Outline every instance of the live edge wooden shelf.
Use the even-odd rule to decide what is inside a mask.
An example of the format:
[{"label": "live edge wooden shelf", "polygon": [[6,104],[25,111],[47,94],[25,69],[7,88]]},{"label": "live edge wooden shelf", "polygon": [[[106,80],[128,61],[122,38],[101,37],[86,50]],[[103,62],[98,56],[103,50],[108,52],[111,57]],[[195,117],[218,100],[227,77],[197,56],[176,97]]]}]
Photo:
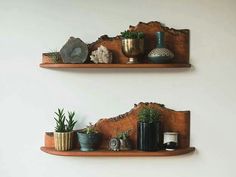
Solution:
[{"label": "live edge wooden shelf", "polygon": [[[127,64],[128,58],[122,53],[121,48],[121,36],[109,37],[106,35],[101,36],[98,40],[92,43],[88,44],[88,48],[89,52],[87,59],[84,64],[64,64],[60,58],[59,64],[53,63],[49,53],[43,53],[42,60],[40,67],[45,68],[187,68],[192,66],[189,62],[189,47],[190,49],[189,40],[189,29],[177,29],[169,28],[164,26],[159,22],[153,21],[146,23],[140,22],[135,26],[130,26],[128,30],[135,31],[142,31],[145,36],[144,41],[145,39],[145,50],[143,56],[139,58],[140,64]],[[155,35],[157,31],[161,31],[165,32],[165,42],[166,48],[170,49],[174,54],[175,56],[172,63],[164,64],[148,64],[148,60],[147,56],[152,49],[156,48],[156,37]],[[92,51],[96,50],[101,45],[105,46],[106,48],[112,52],[113,64],[91,64],[89,57]]]},{"label": "live edge wooden shelf", "polygon": [[70,151],[58,151],[53,148],[41,147],[40,149],[44,152],[48,153],[49,154],[63,156],[107,156],[126,157],[124,156],[132,157],[152,156],[173,156],[180,155],[192,152],[196,149],[193,147],[186,148],[182,149],[178,149],[174,151],[167,151],[163,150],[154,152],[150,152],[133,150],[129,151],[118,151],[100,150],[88,152],[83,152],[78,149],[77,149]]},{"label": "live edge wooden shelf", "polygon": [[[44,145],[40,149],[44,152],[55,155],[68,156],[173,156],[190,153],[195,151],[195,147],[190,147],[190,111],[176,111],[166,108],[163,104],[155,103],[142,103],[135,104],[133,109],[126,113],[112,118],[104,118],[99,120],[95,125],[96,130],[102,134],[102,139],[98,150],[91,152],[84,152],[80,151],[78,145],[76,135],[76,131],[74,131],[74,145],[75,149],[70,151],[56,151],[54,147],[54,141],[53,132],[46,132],[45,134]],[[137,143],[137,119],[139,111],[144,107],[148,107],[156,109],[161,115],[161,132],[171,131],[178,132],[178,148],[174,151],[168,151],[164,150],[153,152],[147,152],[135,150],[135,146]],[[129,138],[134,146],[134,150],[128,151],[120,151],[116,152],[110,151],[108,149],[109,140],[113,137],[116,137],[118,133],[131,129]],[[160,138],[163,140],[163,137]]]}]

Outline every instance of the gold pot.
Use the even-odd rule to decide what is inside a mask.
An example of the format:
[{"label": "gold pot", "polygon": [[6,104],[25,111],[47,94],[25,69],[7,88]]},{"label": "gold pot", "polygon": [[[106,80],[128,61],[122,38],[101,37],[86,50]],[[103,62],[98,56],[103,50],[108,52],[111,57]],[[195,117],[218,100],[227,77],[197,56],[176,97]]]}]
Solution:
[{"label": "gold pot", "polygon": [[122,51],[125,56],[129,57],[128,65],[129,64],[138,63],[137,58],[137,56],[142,55],[140,54],[144,53],[144,39],[122,39]]},{"label": "gold pot", "polygon": [[73,132],[54,132],[54,141],[55,149],[61,151],[66,151],[71,150],[73,146],[73,141],[72,143],[73,137]]}]

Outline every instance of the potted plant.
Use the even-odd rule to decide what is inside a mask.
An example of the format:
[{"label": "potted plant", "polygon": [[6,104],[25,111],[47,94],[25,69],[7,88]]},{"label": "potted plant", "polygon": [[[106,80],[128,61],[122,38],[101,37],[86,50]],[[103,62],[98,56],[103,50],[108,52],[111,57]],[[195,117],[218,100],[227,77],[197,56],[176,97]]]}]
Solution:
[{"label": "potted plant", "polygon": [[119,151],[120,150],[131,150],[132,147],[131,142],[129,138],[129,132],[132,130],[129,130],[122,132],[118,134],[117,138],[119,139],[120,143]]},{"label": "potted plant", "polygon": [[144,107],[146,108],[141,109],[139,113],[138,114],[137,133],[137,147],[139,150],[148,151],[155,151],[160,149],[160,114],[158,111],[153,108],[152,108]]},{"label": "potted plant", "polygon": [[43,53],[43,62],[46,63],[52,63],[56,64],[59,63],[63,63],[62,60],[62,59],[59,52],[56,50],[49,50],[51,51],[47,53]]},{"label": "potted plant", "polygon": [[92,123],[88,123],[90,124],[84,129],[77,132],[78,139],[80,144],[80,150],[83,151],[93,151],[97,149],[99,142],[101,139],[101,135],[100,133],[96,131],[95,127]]},{"label": "potted plant", "polygon": [[77,121],[74,120],[75,112],[68,112],[68,116],[67,120],[64,111],[64,109],[59,109],[58,107],[58,112],[55,112],[57,118],[54,117],[56,124],[54,135],[54,141],[55,149],[57,150],[64,151],[71,150],[73,146],[73,129]]},{"label": "potted plant", "polygon": [[144,34],[143,32],[131,31],[127,31],[121,32],[122,44],[122,51],[125,56],[129,57],[128,64],[133,64],[138,63],[137,57],[142,54],[144,53]]}]

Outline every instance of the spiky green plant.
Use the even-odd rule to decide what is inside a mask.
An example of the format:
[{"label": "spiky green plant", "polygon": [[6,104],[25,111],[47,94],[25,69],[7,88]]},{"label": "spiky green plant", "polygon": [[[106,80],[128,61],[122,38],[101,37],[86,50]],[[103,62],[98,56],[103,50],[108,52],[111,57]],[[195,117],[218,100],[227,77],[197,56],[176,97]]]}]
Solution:
[{"label": "spiky green plant", "polygon": [[121,32],[121,37],[127,39],[143,39],[144,37],[144,33],[143,32],[131,31],[125,30],[127,31]]},{"label": "spiky green plant", "polygon": [[55,112],[55,113],[57,116],[57,118],[54,117],[55,122],[56,120],[56,124],[55,131],[58,132],[65,132],[66,130],[65,122],[65,118],[64,109],[59,109],[58,107],[58,112]]},{"label": "spiky green plant", "polygon": [[73,119],[75,115],[75,112],[68,112],[68,119],[65,121],[67,122],[66,131],[68,132],[72,131],[74,127],[77,122],[78,121],[76,121]]},{"label": "spiky green plant", "polygon": [[156,109],[152,108],[144,107],[146,108],[141,109],[138,115],[138,119],[140,122],[147,123],[151,123],[156,122],[160,120],[160,116],[161,116],[159,112]]},{"label": "spiky green plant", "polygon": [[72,131],[77,121],[74,121],[75,112],[68,112],[68,118],[67,120],[64,112],[64,109],[59,109],[58,107],[58,112],[55,112],[55,113],[57,116],[57,118],[54,117],[55,122],[56,120],[56,124],[55,131],[58,132],[68,132]]}]

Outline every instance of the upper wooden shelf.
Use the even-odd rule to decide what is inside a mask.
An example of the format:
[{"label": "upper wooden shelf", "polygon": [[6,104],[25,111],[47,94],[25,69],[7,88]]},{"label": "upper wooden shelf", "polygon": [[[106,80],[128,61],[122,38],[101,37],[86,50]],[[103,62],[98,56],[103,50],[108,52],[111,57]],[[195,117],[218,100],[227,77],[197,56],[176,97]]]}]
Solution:
[{"label": "upper wooden shelf", "polygon": [[[189,60],[189,50],[190,46],[189,37],[189,29],[175,29],[164,26],[159,22],[153,21],[146,23],[140,22],[135,26],[130,26],[128,30],[135,31],[142,31],[145,35],[144,40],[145,46],[145,50],[143,55],[138,58],[140,64],[127,64],[128,58],[122,52],[121,37],[122,36],[118,35],[114,37],[109,37],[106,35],[101,36],[94,42],[88,44],[88,49],[89,51],[88,56],[84,64],[64,64],[61,58],[58,64],[55,64],[50,56],[51,53],[42,53],[42,62],[39,67],[46,68],[184,68],[191,67]],[[172,63],[164,64],[148,64],[148,55],[150,51],[156,48],[156,37],[155,33],[159,31],[165,32],[165,47],[169,49],[173,52],[175,56]],[[113,59],[112,64],[93,64],[90,60],[90,56],[92,51],[96,50],[101,45],[105,46],[108,50],[112,52],[112,57]]]},{"label": "upper wooden shelf", "polygon": [[156,64],[46,64],[42,63],[41,65],[40,63],[40,67],[45,68],[186,68],[191,67],[191,64]]},{"label": "upper wooden shelf", "polygon": [[116,151],[100,150],[87,152],[83,152],[77,149],[69,151],[58,151],[54,149],[56,148],[41,147],[40,149],[44,152],[48,153],[49,154],[63,156],[113,156],[132,157],[136,157],[141,156],[139,157],[146,156],[173,156],[180,155],[192,152],[196,151],[195,150],[195,148],[193,147],[186,148],[174,150],[175,151],[168,151],[164,150],[152,152],[140,151],[136,150],[126,151]]}]

